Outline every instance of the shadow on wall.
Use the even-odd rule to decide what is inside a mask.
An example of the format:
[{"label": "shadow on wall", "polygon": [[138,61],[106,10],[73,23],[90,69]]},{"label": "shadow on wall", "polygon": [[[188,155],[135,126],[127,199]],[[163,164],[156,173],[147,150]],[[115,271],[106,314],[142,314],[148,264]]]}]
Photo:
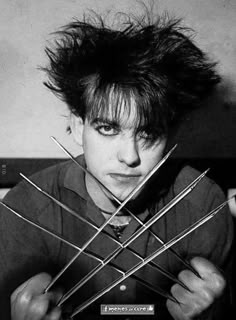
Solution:
[{"label": "shadow on wall", "polygon": [[19,89],[24,86],[25,73],[24,72],[24,65],[27,61],[27,55],[24,55],[24,52],[20,52],[18,48],[13,46],[9,41],[5,40],[0,40],[0,56],[1,66],[0,83],[1,103],[0,108],[1,114],[5,114],[12,111],[12,107],[16,102],[17,97],[20,95]]},{"label": "shadow on wall", "polygon": [[175,154],[176,157],[187,158],[221,158],[236,159],[236,84],[226,79],[222,81],[222,83],[214,94],[206,102],[203,107],[190,113],[183,121],[175,136],[175,140],[178,144],[178,149]]}]

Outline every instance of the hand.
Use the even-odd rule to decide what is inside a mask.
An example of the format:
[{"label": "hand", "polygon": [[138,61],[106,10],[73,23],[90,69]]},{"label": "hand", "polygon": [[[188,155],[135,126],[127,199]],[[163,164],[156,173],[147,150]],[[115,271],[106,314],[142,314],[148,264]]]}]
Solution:
[{"label": "hand", "polygon": [[51,276],[45,273],[41,273],[31,278],[16,289],[11,296],[11,320],[59,320],[61,316],[61,312],[60,308],[55,306],[57,302],[62,295],[62,291],[56,290],[45,293],[43,292],[51,280]]},{"label": "hand", "polygon": [[178,300],[179,304],[174,302],[170,300],[167,300],[167,307],[170,313],[175,320],[188,320],[193,319],[201,314],[210,307],[217,298],[222,295],[226,284],[225,280],[217,268],[209,261],[203,258],[196,257],[191,260],[191,264],[201,277],[201,279],[189,270],[185,270],[181,272],[178,277],[191,291],[186,290],[178,284],[173,285],[171,289],[172,295]]}]

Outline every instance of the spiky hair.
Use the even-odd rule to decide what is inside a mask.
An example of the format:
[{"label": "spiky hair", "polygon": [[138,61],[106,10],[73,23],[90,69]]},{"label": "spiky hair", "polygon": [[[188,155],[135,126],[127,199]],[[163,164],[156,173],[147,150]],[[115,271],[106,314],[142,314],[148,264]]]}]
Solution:
[{"label": "spiky hair", "polygon": [[188,28],[183,27],[180,20],[158,17],[154,22],[149,19],[128,19],[117,29],[113,29],[106,26],[102,17],[92,18],[86,17],[81,21],[76,20],[61,29],[57,34],[58,38],[54,49],[46,48],[46,52],[50,60],[50,65],[44,69],[48,72],[49,80],[45,85],[66,102],[72,113],[83,118],[93,118],[111,111],[114,117],[120,117],[122,102],[129,111],[131,104],[131,100],[135,101],[137,113],[137,126],[147,127],[158,135],[166,134],[172,122],[187,111],[199,105],[220,80],[215,71],[215,63],[211,62],[208,58],[193,42]]}]

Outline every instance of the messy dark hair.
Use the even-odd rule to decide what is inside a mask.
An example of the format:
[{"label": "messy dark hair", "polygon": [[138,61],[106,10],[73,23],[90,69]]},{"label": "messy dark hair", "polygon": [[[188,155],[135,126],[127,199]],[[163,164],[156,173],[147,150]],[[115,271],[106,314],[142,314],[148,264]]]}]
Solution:
[{"label": "messy dark hair", "polygon": [[103,18],[97,16],[92,18],[86,17],[81,21],[76,20],[64,27],[56,33],[59,37],[56,41],[56,45],[54,49],[47,47],[46,52],[50,60],[50,65],[44,69],[48,74],[50,80],[44,84],[66,102],[73,114],[91,120],[111,113],[114,119],[121,117],[122,105],[130,112],[131,101],[135,101],[136,115],[136,127],[146,128],[157,136],[166,135],[173,122],[186,112],[201,104],[202,100],[208,96],[220,79],[215,70],[215,63],[211,62],[208,58],[193,42],[189,35],[190,30],[181,26],[181,20],[157,17],[154,21],[143,17],[139,19],[127,18],[120,28],[114,29],[107,27]]}]

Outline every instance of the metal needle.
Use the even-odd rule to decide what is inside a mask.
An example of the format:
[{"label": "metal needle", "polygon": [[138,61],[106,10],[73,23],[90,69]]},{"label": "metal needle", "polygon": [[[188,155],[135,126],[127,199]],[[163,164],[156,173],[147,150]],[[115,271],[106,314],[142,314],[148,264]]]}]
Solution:
[{"label": "metal needle", "polygon": [[132,235],[125,241],[120,245],[122,246],[117,248],[104,259],[100,265],[98,265],[91,271],[82,279],[70,290],[61,298],[60,304],[64,303],[67,299],[89,280],[97,273],[100,271],[125,248],[128,246],[145,231],[149,227],[156,222],[174,206],[188,194],[192,191],[205,175],[208,170],[199,176],[193,181],[185,188],[174,198],[165,206],[159,211],[145,224]]},{"label": "metal needle", "polygon": [[[106,186],[105,186],[95,177],[85,168],[81,165],[65,147],[60,143],[58,141],[55,137],[51,137],[51,138],[59,147],[64,153],[68,155],[69,158],[87,174],[88,174],[100,184],[112,197],[120,206],[121,202]],[[196,270],[191,266],[189,262],[182,258],[174,249],[170,248],[169,251],[170,251],[190,270],[197,276],[200,277]],[[141,225],[143,225],[143,222],[134,214],[128,209],[125,206],[124,209]],[[177,143],[165,156],[162,160],[162,165],[168,159],[177,146]],[[164,241],[152,231],[149,229],[148,231],[159,243],[163,245]]]},{"label": "metal needle", "polygon": [[[53,232],[49,229],[43,226],[39,223],[34,222],[34,221],[29,218],[27,218],[21,214],[16,211],[12,208],[3,202],[0,201],[1,206],[2,205],[21,219],[33,226],[48,234],[75,249],[79,251],[81,250],[81,248],[75,244],[70,241],[66,240],[65,238],[58,234],[54,231]],[[175,302],[177,302],[175,298],[170,294],[166,292],[160,288],[154,287],[153,285],[142,279],[137,276],[133,275],[132,277],[139,282],[147,287],[153,291],[154,291],[165,298],[169,299]],[[102,258],[100,257],[96,254],[96,255],[88,250],[84,250],[84,254],[93,259],[97,260],[98,262],[102,262]],[[125,273],[126,272],[112,262],[109,265],[124,275]]]},{"label": "metal needle", "polygon": [[81,252],[78,252],[64,267],[52,280],[50,284],[46,288],[45,292],[47,292],[52,286],[62,275],[69,267],[79,256],[90,244],[99,234],[119,212],[126,204],[126,203],[132,199],[135,195],[145,184],[159,168],[162,162],[160,160],[160,162],[156,164],[153,168],[144,178],[134,189],[126,198],[115,211],[104,223],[90,239],[85,243],[81,249]]},{"label": "metal needle", "polygon": [[[100,229],[99,228],[86,219],[82,217],[72,209],[45,191],[35,183],[31,181],[31,180],[21,173],[20,172],[21,177],[25,180],[31,185],[35,188],[41,193],[50,199],[58,205],[64,209],[70,214],[74,216],[76,218],[82,221],[94,229],[98,231]],[[183,283],[177,278],[154,262],[150,262],[151,267],[156,269],[170,279],[175,282],[179,284],[186,289],[188,289],[184,283]],[[114,237],[104,230],[100,231],[112,240],[112,241],[116,243],[121,247],[123,248],[122,244]],[[136,252],[135,250],[128,247],[127,250],[134,254],[137,257],[143,261],[143,257]]]},{"label": "metal needle", "polygon": [[187,228],[169,241],[163,246],[155,251],[155,252],[144,259],[144,261],[139,263],[133,267],[128,271],[124,274],[126,275],[121,277],[114,281],[104,289],[99,292],[79,306],[74,311],[70,317],[72,318],[77,314],[86,308],[92,303],[123,281],[144,266],[149,262],[158,256],[172,246],[178,242],[192,232],[212,218],[229,202],[229,199],[210,212],[189,227]]}]

